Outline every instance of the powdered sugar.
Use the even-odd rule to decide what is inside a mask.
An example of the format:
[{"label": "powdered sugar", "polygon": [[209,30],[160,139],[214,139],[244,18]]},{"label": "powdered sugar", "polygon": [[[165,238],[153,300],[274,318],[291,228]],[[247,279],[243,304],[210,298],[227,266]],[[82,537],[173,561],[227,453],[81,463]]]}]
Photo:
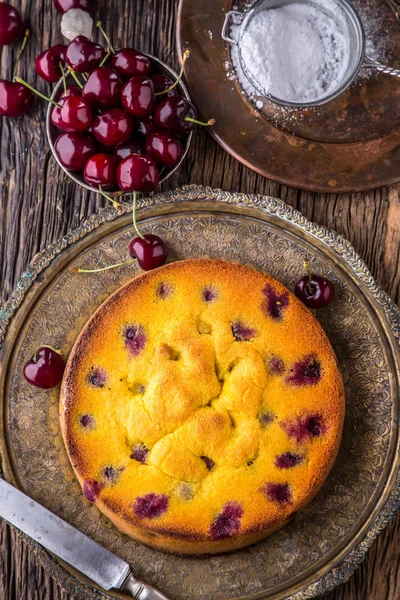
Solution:
[{"label": "powdered sugar", "polygon": [[324,98],[339,88],[346,74],[349,63],[349,34],[343,13],[332,0],[320,0],[319,6],[297,2],[275,9],[264,9],[256,13],[249,21],[240,40],[240,48],[242,63],[249,77],[261,93],[270,94],[283,100],[295,102],[310,102]]}]

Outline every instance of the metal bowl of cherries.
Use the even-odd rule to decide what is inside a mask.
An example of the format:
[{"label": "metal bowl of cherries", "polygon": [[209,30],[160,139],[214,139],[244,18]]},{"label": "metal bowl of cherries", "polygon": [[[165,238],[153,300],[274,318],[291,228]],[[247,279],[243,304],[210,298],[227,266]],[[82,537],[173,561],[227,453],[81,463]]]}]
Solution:
[{"label": "metal bowl of cherries", "polygon": [[[63,56],[57,57],[53,65],[63,74],[62,62],[67,70],[67,76],[63,76],[54,89],[48,109],[46,125],[49,144],[57,161],[64,171],[77,183],[93,191],[102,193],[117,206],[116,197],[125,193],[136,192],[148,193],[154,191],[158,184],[166,180],[180,165],[188,151],[192,136],[192,132],[196,124],[211,125],[213,121],[202,123],[198,121],[197,112],[181,79],[182,73],[178,75],[167,65],[159,59],[131,48],[114,49],[110,43],[107,51],[100,45],[83,36],[79,36],[61,51]],[[186,52],[184,60],[190,55]]]}]

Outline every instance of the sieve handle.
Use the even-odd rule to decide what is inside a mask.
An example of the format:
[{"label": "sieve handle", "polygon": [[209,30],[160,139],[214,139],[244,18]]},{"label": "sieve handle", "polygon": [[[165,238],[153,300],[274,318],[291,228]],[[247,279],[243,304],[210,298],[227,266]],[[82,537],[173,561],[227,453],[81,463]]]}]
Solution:
[{"label": "sieve handle", "polygon": [[379,62],[374,60],[367,55],[365,55],[364,61],[362,66],[365,67],[374,68],[381,72],[398,77],[400,77],[400,69],[397,69],[386,66]]},{"label": "sieve handle", "polygon": [[233,10],[226,12],[224,23],[223,25],[221,34],[223,39],[228,42],[232,44],[237,46],[238,45],[237,41],[229,37],[228,33],[227,35],[227,30],[230,18],[233,14],[239,15],[243,17],[243,13],[239,11]]}]

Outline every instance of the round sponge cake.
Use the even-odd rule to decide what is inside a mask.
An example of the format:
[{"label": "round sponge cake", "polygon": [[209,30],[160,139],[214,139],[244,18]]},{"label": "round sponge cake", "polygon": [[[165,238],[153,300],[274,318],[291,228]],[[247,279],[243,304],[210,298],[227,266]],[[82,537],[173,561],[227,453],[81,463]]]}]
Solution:
[{"label": "round sponge cake", "polygon": [[287,522],[312,499],[330,472],[340,443],[344,413],[343,383],[335,355],[320,325],[299,300],[277,281],[251,268],[219,260],[184,260],[138,276],[112,295],[94,314],[79,337],[70,356],[63,381],[60,407],[61,425],[67,451],[86,498],[92,502],[124,532],[152,547],[178,553],[201,554],[232,550],[260,540]]}]

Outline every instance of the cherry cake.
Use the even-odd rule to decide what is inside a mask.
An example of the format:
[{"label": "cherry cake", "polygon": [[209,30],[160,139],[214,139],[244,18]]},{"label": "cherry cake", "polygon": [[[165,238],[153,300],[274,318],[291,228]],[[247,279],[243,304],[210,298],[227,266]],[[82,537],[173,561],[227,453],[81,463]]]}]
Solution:
[{"label": "cherry cake", "polygon": [[60,408],[62,430],[69,457],[87,500],[94,503],[121,531],[157,549],[184,554],[200,554],[230,551],[254,543],[283,526],[315,496],[331,469],[340,444],[344,414],[343,384],[334,351],[319,324],[305,306],[279,282],[253,269],[224,261],[203,259],[176,262],[137,277],[113,294],[94,314],[75,343],[63,380]]}]

